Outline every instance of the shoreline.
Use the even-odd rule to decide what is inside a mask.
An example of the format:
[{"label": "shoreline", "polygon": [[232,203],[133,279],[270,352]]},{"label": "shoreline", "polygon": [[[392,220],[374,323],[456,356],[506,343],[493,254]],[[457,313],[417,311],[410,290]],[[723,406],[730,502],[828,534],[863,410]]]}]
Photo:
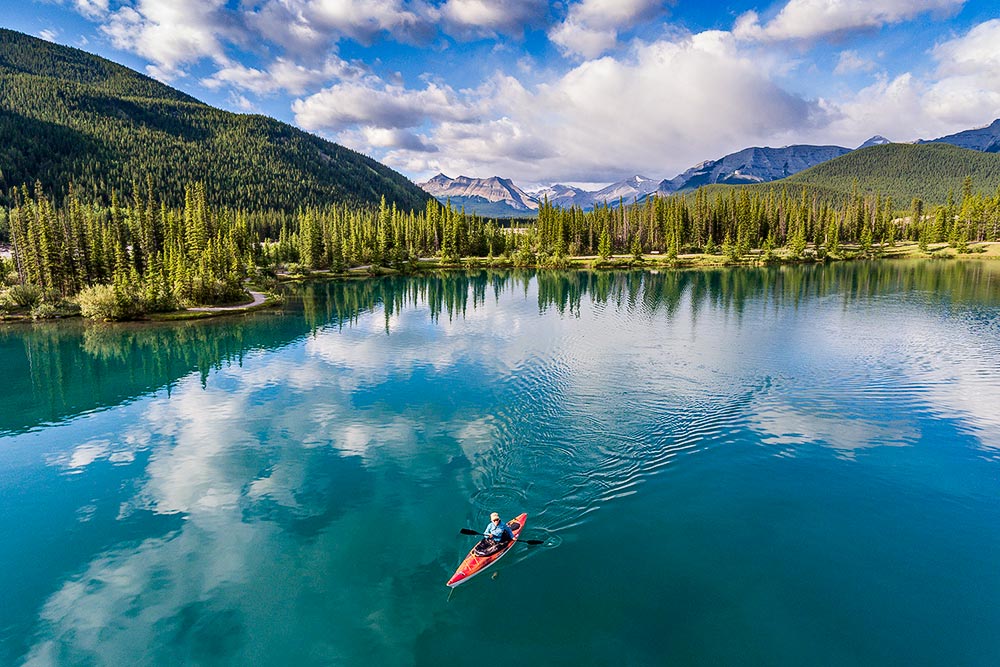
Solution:
[{"label": "shoreline", "polygon": [[499,269],[562,270],[627,270],[660,269],[672,270],[755,267],[812,264],[846,261],[873,261],[911,259],[940,260],[1000,260],[1000,242],[971,242],[968,247],[984,249],[959,254],[946,243],[930,243],[928,252],[920,251],[917,242],[905,242],[886,248],[881,248],[870,256],[863,256],[857,246],[847,245],[842,247],[843,254],[818,256],[812,247],[807,255],[796,258],[789,257],[777,249],[769,262],[763,259],[764,251],[760,249],[752,250],[747,256],[734,261],[722,255],[683,254],[674,259],[660,253],[645,253],[640,260],[629,254],[617,254],[602,262],[597,255],[561,257],[559,266],[536,263],[519,265],[509,258],[468,257],[446,263],[436,257],[417,259],[410,263],[409,270],[402,270],[386,266],[361,265],[338,273],[320,269],[294,274],[278,273],[278,282],[294,282],[332,279],[341,280],[362,279],[391,275],[417,275],[428,272],[494,268]]},{"label": "shoreline", "polygon": [[[884,261],[912,259],[935,260],[974,260],[993,261],[1000,260],[1000,242],[978,242],[969,244],[969,249],[980,248],[960,255],[946,243],[929,244],[928,252],[921,252],[916,242],[906,242],[887,248],[878,248],[872,256],[861,256],[858,246],[844,245],[841,254],[819,256],[812,247],[804,257],[790,258],[779,249],[774,251],[770,261],[763,260],[764,250],[758,249],[735,261],[722,255],[687,254],[671,259],[662,254],[644,253],[640,260],[630,254],[613,255],[603,262],[596,256],[576,256],[559,258],[559,265],[540,263],[517,266],[511,258],[469,257],[453,262],[444,262],[438,257],[419,258],[410,263],[408,271],[374,265],[355,266],[339,273],[321,269],[297,274],[278,273],[277,279],[279,283],[325,280],[361,280],[385,276],[404,276],[440,272],[485,269],[515,269],[567,271],[592,270],[596,271],[633,270],[677,270],[767,267],[849,261]],[[148,313],[132,322],[172,322],[207,319],[243,314],[275,306],[281,302],[281,297],[255,290],[248,290],[252,300],[245,303],[226,306],[200,306],[163,313]],[[28,313],[0,314],[0,325],[7,324],[61,321],[82,318],[78,313],[35,319]]]}]

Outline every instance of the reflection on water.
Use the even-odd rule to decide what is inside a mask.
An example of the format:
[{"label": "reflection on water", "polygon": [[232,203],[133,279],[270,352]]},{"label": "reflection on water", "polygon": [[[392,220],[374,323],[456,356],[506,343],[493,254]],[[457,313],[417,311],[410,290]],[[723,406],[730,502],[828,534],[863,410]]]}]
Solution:
[{"label": "reflection on water", "polygon": [[796,306],[803,300],[835,295],[846,304],[919,292],[931,301],[991,308],[1000,303],[1000,268],[991,262],[879,262],[776,268],[649,272],[565,272],[491,271],[307,285],[294,291],[286,310],[223,320],[156,325],[100,325],[78,322],[0,327],[0,353],[9,372],[3,399],[9,409],[0,414],[0,434],[22,431],[46,423],[54,423],[80,413],[117,404],[172,383],[196,369],[205,381],[210,371],[224,364],[240,364],[244,354],[254,349],[276,349],[327,326],[350,326],[378,309],[389,333],[392,318],[407,308],[426,308],[432,321],[461,317],[504,294],[536,291],[539,310],[578,315],[585,299],[599,307],[611,306],[628,313],[673,315],[683,303],[693,320],[705,308],[741,314],[749,302],[765,301],[776,307]]},{"label": "reflection on water", "polygon": [[[996,506],[1000,349],[998,263],[885,263],[653,273],[491,272],[293,286],[282,310],[211,322],[167,325],[7,327],[0,332],[0,362],[11,371],[0,418],[0,501],[0,587],[12,602],[0,609],[0,664],[462,664],[493,635],[512,636],[527,621],[536,637],[529,651],[541,664],[614,655],[624,663],[711,662],[712,653],[693,639],[726,626],[729,642],[766,642],[775,663],[802,664],[821,646],[835,652],[844,619],[901,617],[900,626],[857,662],[878,662],[877,655],[942,658],[928,636],[983,646],[974,663],[998,649],[956,618],[979,615],[982,628],[999,619],[991,600],[1000,580],[985,555],[999,547]],[[480,527],[494,508],[507,515],[528,511],[527,538],[546,540],[548,548],[514,551],[497,569],[501,577],[463,587],[449,603],[441,586],[471,544],[456,534],[462,526]],[[775,596],[750,603],[733,575],[718,571],[721,537],[736,516],[758,526],[742,565],[770,584]],[[850,543],[888,521],[896,528],[888,541],[854,557],[860,595],[826,567],[828,541]],[[686,616],[691,627],[664,648],[662,627],[608,625],[607,609],[641,609],[654,597],[657,618]],[[946,616],[928,603],[917,623],[895,607],[909,578],[917,578],[963,612]],[[760,619],[830,613],[831,597],[844,616],[780,639],[761,632]],[[685,535],[683,550],[621,532]],[[791,569],[775,555],[790,536],[804,552]],[[894,549],[919,551],[920,559],[884,571]],[[537,601],[516,610],[496,609],[495,595]],[[598,598],[593,616],[579,615],[581,589]],[[924,544],[929,521],[946,546]],[[718,602],[699,611],[690,601],[707,596]],[[679,571],[694,591],[677,596]],[[590,636],[587,646],[552,638]],[[628,585],[629,575],[644,579],[642,591]]]}]

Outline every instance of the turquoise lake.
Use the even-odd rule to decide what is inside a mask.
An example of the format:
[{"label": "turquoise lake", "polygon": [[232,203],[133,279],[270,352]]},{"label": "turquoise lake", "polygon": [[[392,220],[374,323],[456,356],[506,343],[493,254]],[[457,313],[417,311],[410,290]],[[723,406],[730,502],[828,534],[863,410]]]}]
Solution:
[{"label": "turquoise lake", "polygon": [[[105,325],[80,322],[0,327],[0,665],[468,665],[491,659],[530,665],[1000,665],[1000,261],[927,261],[676,272],[485,272],[291,286],[282,308],[203,322]],[[518,546],[487,573],[450,592],[444,584],[475,541],[458,530],[483,528],[494,509],[506,518],[527,511],[526,538],[545,540],[543,546]]]}]

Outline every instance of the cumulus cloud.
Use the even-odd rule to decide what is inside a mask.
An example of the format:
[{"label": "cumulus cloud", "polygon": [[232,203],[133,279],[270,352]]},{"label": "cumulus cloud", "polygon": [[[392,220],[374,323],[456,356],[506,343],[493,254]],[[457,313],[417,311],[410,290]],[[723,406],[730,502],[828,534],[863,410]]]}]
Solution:
[{"label": "cumulus cloud", "polygon": [[448,86],[430,82],[421,90],[407,89],[401,86],[388,84],[376,77],[369,77],[361,81],[338,83],[304,99],[296,100],[292,106],[297,124],[309,130],[335,132],[358,126],[394,129],[415,127],[428,120],[472,120],[477,114],[476,106],[463,100]]},{"label": "cumulus cloud", "polygon": [[367,127],[362,130],[364,134],[363,143],[367,145],[379,147],[388,147],[420,152],[434,152],[438,150],[437,146],[426,143],[424,139],[412,132],[394,128],[385,128]]},{"label": "cumulus cloud", "polygon": [[734,27],[734,34],[741,39],[770,41],[791,40],[807,40],[850,31],[874,29],[912,19],[925,12],[951,12],[960,8],[966,0],[790,0],[772,20],[762,24],[756,11],[749,11],[739,18]]},{"label": "cumulus cloud", "polygon": [[499,75],[475,92],[478,104],[488,109],[480,121],[463,123],[443,122],[428,133],[429,140],[441,148],[440,156],[415,155],[403,150],[390,152],[385,159],[396,167],[411,171],[516,174],[524,180],[600,181],[638,171],[657,174],[680,171],[710,155],[721,155],[756,141],[777,141],[813,125],[821,108],[781,89],[770,80],[768,59],[743,52],[729,33],[714,31],[636,46],[629,55],[587,61],[547,83],[529,89],[513,77]]},{"label": "cumulus cloud", "polygon": [[247,23],[266,39],[282,46],[289,51],[302,55],[323,52],[342,38],[348,38],[369,45],[383,35],[398,41],[408,43],[427,43],[437,32],[438,10],[429,4],[421,1],[406,2],[402,0],[340,0],[333,2],[326,0],[266,0],[245,14]]},{"label": "cumulus cloud", "polygon": [[1000,20],[994,19],[975,26],[965,34],[937,45],[931,52],[938,65],[931,73],[921,76],[908,72],[893,76],[880,74],[874,83],[842,99],[820,101],[833,121],[822,131],[828,140],[856,141],[873,133],[913,138],[932,138],[976,126],[1000,116],[1000,81],[995,74],[1000,66],[1000,56],[993,45],[1000,42]]},{"label": "cumulus cloud", "polygon": [[502,34],[520,34],[526,26],[537,25],[545,16],[547,9],[546,0],[511,0],[501,3],[484,0],[449,0],[440,8],[440,15],[444,22],[446,32],[459,37],[477,37],[496,36]]},{"label": "cumulus cloud", "polygon": [[834,70],[834,74],[841,75],[861,71],[872,71],[876,66],[874,62],[860,56],[857,51],[851,50],[845,50],[839,54],[838,63]]},{"label": "cumulus cloud", "polygon": [[283,91],[297,95],[302,94],[332,80],[360,78],[364,73],[364,68],[354,65],[335,57],[328,57],[324,63],[315,67],[306,66],[285,58],[279,57],[264,70],[245,66],[239,63],[232,63],[206,78],[202,80],[202,84],[211,89],[218,89],[225,86],[252,92],[258,95],[268,95]]},{"label": "cumulus cloud", "polygon": [[570,6],[566,19],[550,30],[549,37],[565,54],[589,58],[594,58],[613,48],[617,43],[619,33],[653,17],[663,11],[664,0],[583,0]]},{"label": "cumulus cloud", "polygon": [[111,39],[115,47],[138,54],[150,61],[147,72],[154,77],[169,81],[186,75],[185,66],[207,58],[222,64],[229,64],[223,43],[225,36],[235,37],[239,34],[226,8],[226,0],[140,0],[135,6],[124,6],[109,16],[109,22],[101,28]]},{"label": "cumulus cloud", "polygon": [[984,74],[995,79],[995,73],[1000,70],[1000,19],[992,19],[974,27],[964,36],[943,43],[933,48],[933,55],[940,64],[939,73],[946,75],[977,75]]},{"label": "cumulus cloud", "polygon": [[67,4],[71,5],[75,11],[89,19],[100,19],[107,15],[109,11],[109,0],[70,0]]}]

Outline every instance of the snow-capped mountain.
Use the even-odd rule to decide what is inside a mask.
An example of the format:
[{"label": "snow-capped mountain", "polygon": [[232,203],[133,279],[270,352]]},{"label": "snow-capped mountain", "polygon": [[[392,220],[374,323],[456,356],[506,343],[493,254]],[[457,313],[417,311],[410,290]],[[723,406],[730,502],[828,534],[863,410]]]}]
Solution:
[{"label": "snow-capped mountain", "polygon": [[620,201],[630,203],[634,200],[642,198],[656,190],[658,185],[657,181],[640,175],[636,175],[628,179],[612,184],[593,193],[592,203],[600,203],[605,202],[615,205]]},{"label": "snow-capped mountain", "polygon": [[616,206],[620,200],[630,203],[656,190],[657,181],[640,175],[615,183],[596,191],[587,191],[577,187],[560,184],[556,184],[529,194],[508,179],[496,177],[481,179],[462,176],[450,178],[443,174],[439,174],[418,186],[442,202],[449,201],[456,207],[465,207],[466,211],[486,216],[505,217],[517,217],[534,214],[543,200],[547,197],[550,203],[561,208],[577,206],[585,210],[591,210],[596,203],[606,202]]},{"label": "snow-capped mountain", "polygon": [[440,201],[450,199],[455,206],[465,205],[467,209],[476,204],[500,204],[509,208],[515,214],[523,214],[535,211],[538,207],[537,201],[508,179],[495,176],[483,179],[460,176],[452,179],[442,174],[438,174],[426,182],[417,185]]},{"label": "snow-capped mountain", "polygon": [[621,201],[628,203],[641,199],[656,190],[658,183],[655,179],[651,179],[640,175],[636,175],[625,180],[614,183],[595,191],[589,191],[559,183],[532,193],[533,197],[540,203],[546,196],[550,203],[561,208],[577,206],[585,210],[591,210],[595,204],[604,203],[615,206]]},{"label": "snow-capped mountain", "polygon": [[920,140],[916,143],[930,143],[935,142],[946,143],[973,150],[992,153],[1000,153],[1000,119],[997,119],[987,126],[979,128],[967,130],[928,141]]},{"label": "snow-capped mountain", "polygon": [[661,181],[656,191],[661,194],[667,194],[717,183],[742,184],[766,182],[781,179],[818,164],[847,153],[850,149],[837,146],[792,145],[780,148],[760,147],[747,148],[718,159],[704,162],[671,179]]},{"label": "snow-capped mountain", "polygon": [[[712,184],[746,184],[776,181],[847,153],[852,149],[838,146],[794,145],[779,148],[751,147],[695,166],[672,178],[658,181],[637,175],[593,192],[562,184],[555,184],[529,194],[508,179],[497,177],[480,179],[461,176],[452,180],[441,173],[419,186],[442,202],[449,200],[455,206],[488,217],[519,217],[536,215],[540,203],[545,199],[559,208],[579,207],[588,211],[601,202],[616,207],[620,200],[629,203],[646,198],[652,194],[667,195]],[[964,131],[932,140],[919,140],[915,143],[943,142],[978,151],[1000,153],[1000,118],[987,126]],[[893,143],[881,135],[875,135],[860,145],[858,149]]]},{"label": "snow-capped mountain", "polygon": [[539,203],[546,199],[553,205],[560,208],[568,208],[576,206],[586,209],[591,208],[593,203],[592,193],[577,187],[561,184],[555,184],[548,187],[529,193]]},{"label": "snow-capped mountain", "polygon": [[886,138],[880,135],[875,135],[867,140],[855,150],[858,150],[872,146],[888,144],[892,142]]}]

